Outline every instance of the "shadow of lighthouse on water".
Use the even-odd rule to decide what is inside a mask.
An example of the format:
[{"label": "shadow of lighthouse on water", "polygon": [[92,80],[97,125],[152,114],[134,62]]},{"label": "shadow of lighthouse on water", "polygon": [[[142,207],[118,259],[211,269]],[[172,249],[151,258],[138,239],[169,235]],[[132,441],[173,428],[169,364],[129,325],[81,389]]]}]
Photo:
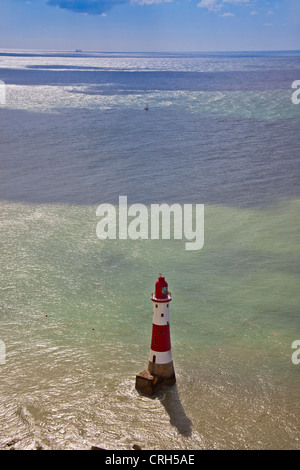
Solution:
[{"label": "shadow of lighthouse on water", "polygon": [[158,392],[156,396],[164,407],[170,418],[170,424],[177,428],[178,432],[185,437],[190,437],[192,433],[192,422],[186,414],[184,409],[179,395],[178,390],[177,384],[172,385],[174,386],[168,388],[164,388]]}]

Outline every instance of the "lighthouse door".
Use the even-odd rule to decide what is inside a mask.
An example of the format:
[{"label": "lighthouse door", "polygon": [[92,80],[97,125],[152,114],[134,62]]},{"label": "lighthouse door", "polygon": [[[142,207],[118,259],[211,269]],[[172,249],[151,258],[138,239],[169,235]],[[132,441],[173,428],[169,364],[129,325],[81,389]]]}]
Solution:
[{"label": "lighthouse door", "polygon": [[157,362],[156,361],[156,355],[153,355],[153,363]]}]

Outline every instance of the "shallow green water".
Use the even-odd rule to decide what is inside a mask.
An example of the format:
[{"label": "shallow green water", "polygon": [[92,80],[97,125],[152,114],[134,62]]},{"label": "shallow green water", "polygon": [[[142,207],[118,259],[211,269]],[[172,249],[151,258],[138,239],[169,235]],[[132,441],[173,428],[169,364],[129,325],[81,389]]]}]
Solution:
[{"label": "shallow green water", "polygon": [[[20,437],[18,448],[33,448],[39,444],[46,448],[88,448],[95,444],[112,449],[129,449],[135,444],[154,449],[251,448],[299,448],[300,412],[300,366],[291,362],[291,343],[300,337],[299,306],[300,301],[299,280],[299,200],[284,200],[270,209],[246,209],[205,205],[205,240],[203,250],[186,252],[183,240],[101,240],[96,237],[96,206],[40,205],[2,202],[1,293],[0,338],[6,344],[6,364],[0,366],[1,447],[14,437]],[[159,272],[165,275],[173,296],[170,313],[172,349],[177,379],[176,387],[163,390],[155,400],[140,396],[134,389],[135,375],[146,367],[150,344],[152,309],[150,296]]]}]

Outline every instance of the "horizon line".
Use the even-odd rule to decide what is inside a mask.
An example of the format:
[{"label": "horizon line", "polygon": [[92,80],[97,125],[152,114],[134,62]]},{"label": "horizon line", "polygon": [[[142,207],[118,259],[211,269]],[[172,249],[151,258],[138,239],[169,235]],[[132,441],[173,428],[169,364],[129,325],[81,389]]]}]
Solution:
[{"label": "horizon line", "polygon": [[300,52],[300,49],[259,49],[223,50],[148,50],[135,50],[96,50],[74,49],[57,49],[41,48],[37,49],[33,48],[13,48],[7,47],[1,48],[0,46],[0,54],[5,51],[19,51],[42,52],[74,53],[78,54],[89,54],[98,53],[107,54],[111,53],[128,54],[176,54],[206,53],[234,53],[273,52]]}]

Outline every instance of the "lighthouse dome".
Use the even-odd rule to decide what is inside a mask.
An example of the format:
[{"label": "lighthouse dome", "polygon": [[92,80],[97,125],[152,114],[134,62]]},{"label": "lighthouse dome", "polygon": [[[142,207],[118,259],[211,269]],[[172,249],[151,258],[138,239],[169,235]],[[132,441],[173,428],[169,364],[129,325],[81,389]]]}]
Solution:
[{"label": "lighthouse dome", "polygon": [[168,295],[168,284],[166,281],[164,276],[160,275],[155,285],[155,297],[158,299],[165,299]]}]

